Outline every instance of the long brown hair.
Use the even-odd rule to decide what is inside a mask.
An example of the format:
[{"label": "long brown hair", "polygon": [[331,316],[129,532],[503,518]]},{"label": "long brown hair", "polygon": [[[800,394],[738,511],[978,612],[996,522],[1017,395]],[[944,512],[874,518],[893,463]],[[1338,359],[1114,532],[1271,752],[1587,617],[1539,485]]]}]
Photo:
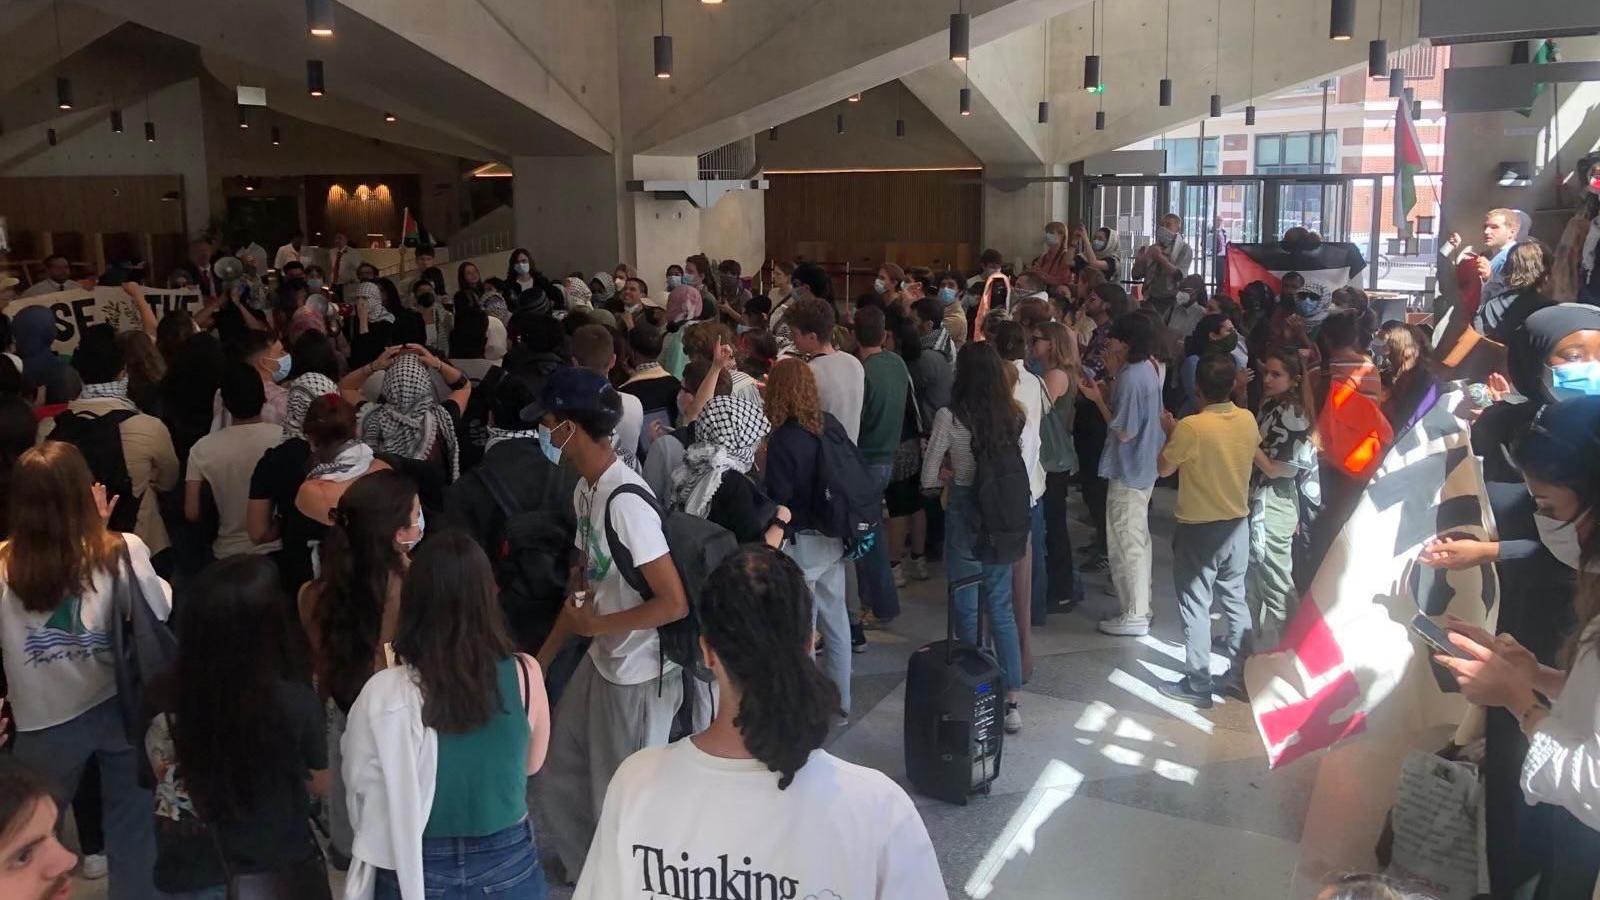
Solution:
[{"label": "long brown hair", "polygon": [[75,446],[60,441],[47,441],[22,453],[13,467],[9,503],[10,539],[0,547],[0,565],[4,565],[5,581],[29,611],[52,612],[66,597],[92,589],[95,572],[112,570],[120,550],[118,538],[107,531],[92,495],[94,480],[83,456]]},{"label": "long brown hair", "polygon": [[813,434],[820,435],[823,427],[823,414],[816,382],[808,364],[797,358],[790,357],[778,361],[769,374],[764,395],[766,415],[775,429],[792,420]]},{"label": "long brown hair", "polygon": [[1069,386],[1063,396],[1075,396],[1080,380],[1081,359],[1076,334],[1065,324],[1055,321],[1048,321],[1037,326],[1036,330],[1040,336],[1048,338],[1051,345],[1050,355],[1045,364],[1048,369],[1057,369],[1066,373],[1069,379]]}]

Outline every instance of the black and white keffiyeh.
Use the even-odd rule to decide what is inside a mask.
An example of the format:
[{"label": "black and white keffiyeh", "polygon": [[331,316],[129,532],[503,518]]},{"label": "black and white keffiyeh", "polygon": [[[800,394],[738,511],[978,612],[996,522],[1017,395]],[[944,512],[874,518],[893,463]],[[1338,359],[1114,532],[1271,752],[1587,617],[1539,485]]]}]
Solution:
[{"label": "black and white keffiyeh", "polygon": [[754,467],[756,449],[771,427],[761,406],[745,399],[731,396],[716,396],[708,403],[694,423],[695,442],[685,452],[682,463],[673,476],[673,503],[693,516],[704,517],[726,471],[745,473]]},{"label": "black and white keffiyeh", "polygon": [[368,473],[374,460],[374,452],[370,446],[360,440],[352,440],[343,445],[333,459],[313,466],[307,474],[307,480],[323,480],[339,482],[349,481]]},{"label": "black and white keffiyeh", "polygon": [[127,399],[128,393],[128,377],[124,376],[116,381],[90,384],[84,384],[79,399],[103,399],[108,398]]},{"label": "black and white keffiyeh", "polygon": [[416,354],[402,353],[394,358],[385,371],[381,401],[365,414],[361,424],[361,438],[377,451],[388,452],[411,459],[425,460],[436,439],[442,439],[449,480],[453,482],[459,476],[459,459],[456,432],[453,419],[435,397],[433,380],[426,366]]},{"label": "black and white keffiyeh", "polygon": [[365,312],[369,323],[395,322],[394,314],[384,305],[382,291],[375,282],[359,282],[351,287],[352,296]]},{"label": "black and white keffiyeh", "polygon": [[285,419],[282,426],[286,436],[290,438],[304,438],[303,426],[310,406],[319,396],[338,393],[337,385],[328,377],[320,373],[308,372],[296,378],[289,384]]}]

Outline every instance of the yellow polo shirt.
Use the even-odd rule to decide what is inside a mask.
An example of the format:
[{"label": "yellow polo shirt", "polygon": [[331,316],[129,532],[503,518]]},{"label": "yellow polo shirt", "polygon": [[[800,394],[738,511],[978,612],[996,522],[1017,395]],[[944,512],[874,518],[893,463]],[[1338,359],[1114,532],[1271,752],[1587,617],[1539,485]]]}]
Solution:
[{"label": "yellow polo shirt", "polygon": [[1196,524],[1237,519],[1247,516],[1251,469],[1260,438],[1256,421],[1250,412],[1230,402],[1207,405],[1203,410],[1178,422],[1163,450],[1164,459],[1179,469],[1179,489],[1174,518],[1181,523]]}]

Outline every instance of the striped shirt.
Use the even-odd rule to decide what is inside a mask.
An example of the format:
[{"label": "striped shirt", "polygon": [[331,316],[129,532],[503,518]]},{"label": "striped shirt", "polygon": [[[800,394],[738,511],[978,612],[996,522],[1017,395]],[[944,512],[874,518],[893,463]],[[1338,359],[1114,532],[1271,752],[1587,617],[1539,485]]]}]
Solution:
[{"label": "striped shirt", "polygon": [[940,487],[940,469],[947,454],[954,474],[953,483],[960,486],[970,486],[974,483],[976,466],[971,446],[971,434],[967,427],[958,420],[948,407],[937,411],[927,450],[923,458],[921,477],[922,489],[929,490]]}]

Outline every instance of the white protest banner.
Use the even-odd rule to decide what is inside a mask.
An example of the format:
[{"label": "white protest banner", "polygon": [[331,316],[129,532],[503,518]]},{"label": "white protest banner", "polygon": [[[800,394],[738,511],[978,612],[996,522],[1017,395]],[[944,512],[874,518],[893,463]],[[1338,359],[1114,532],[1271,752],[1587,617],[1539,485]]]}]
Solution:
[{"label": "white protest banner", "polygon": [[[121,330],[133,330],[139,327],[132,299],[121,286],[97,286],[92,291],[79,288],[13,300],[4,307],[4,314],[13,318],[23,309],[38,306],[53,309],[56,321],[56,339],[51,348],[58,354],[70,354],[76,347],[83,329],[98,324],[111,324]],[[165,289],[143,288],[142,293],[158,320],[175,311],[182,310],[195,311],[200,307],[202,299],[197,289]]]},{"label": "white protest banner", "polygon": [[1255,719],[1273,768],[1357,734],[1400,734],[1459,721],[1468,706],[1455,690],[1453,677],[1435,665],[1426,647],[1411,636],[1408,623],[1420,612],[1435,617],[1448,613],[1491,629],[1499,591],[1492,563],[1462,571],[1434,570],[1416,560],[1425,542],[1447,533],[1492,541],[1497,538],[1478,459],[1471,453],[1469,425],[1455,412],[1465,402],[1463,392],[1440,390],[1438,399],[1413,427],[1397,436],[1324,559],[1287,628],[1281,646],[1248,659],[1245,675]]}]

